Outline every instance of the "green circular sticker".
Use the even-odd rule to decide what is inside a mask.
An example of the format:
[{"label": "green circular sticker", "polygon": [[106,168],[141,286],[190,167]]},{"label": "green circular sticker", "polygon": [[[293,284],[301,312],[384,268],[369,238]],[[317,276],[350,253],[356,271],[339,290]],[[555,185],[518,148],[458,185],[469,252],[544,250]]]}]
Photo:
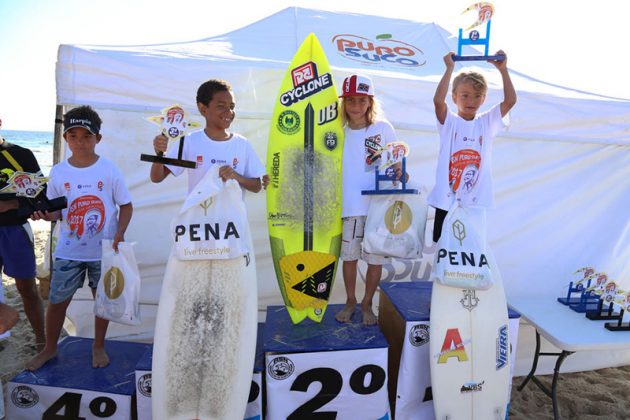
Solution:
[{"label": "green circular sticker", "polygon": [[299,115],[295,112],[290,110],[286,110],[281,113],[278,118],[278,128],[282,133],[291,135],[296,133],[300,127],[300,119]]}]

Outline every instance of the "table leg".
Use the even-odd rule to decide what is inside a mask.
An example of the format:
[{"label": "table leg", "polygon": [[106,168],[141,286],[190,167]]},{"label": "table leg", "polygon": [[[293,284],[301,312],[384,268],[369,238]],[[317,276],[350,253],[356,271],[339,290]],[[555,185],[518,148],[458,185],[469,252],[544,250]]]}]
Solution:
[{"label": "table leg", "polygon": [[[533,383],[537,385],[546,395],[552,399],[553,410],[554,416],[554,420],[559,420],[560,418],[559,409],[557,399],[557,385],[561,366],[565,359],[574,352],[562,350],[560,353],[556,353],[540,352],[540,335],[536,329],[536,346],[532,369],[517,390],[521,391],[529,381],[531,379]],[[550,389],[537,378],[534,375],[537,368],[538,361],[540,356],[558,356],[555,366],[551,389]]]},{"label": "table leg", "polygon": [[555,420],[559,420],[559,409],[557,399],[557,384],[560,371],[560,367],[565,359],[573,352],[563,350],[559,355],[555,365],[553,378],[552,382],[551,395]]},{"label": "table leg", "polygon": [[536,346],[535,351],[532,368],[531,369],[529,373],[525,379],[518,388],[519,391],[523,391],[522,390],[526,385],[533,377],[537,368],[538,361],[540,353],[539,351],[540,349],[540,336],[537,330],[536,331]]}]

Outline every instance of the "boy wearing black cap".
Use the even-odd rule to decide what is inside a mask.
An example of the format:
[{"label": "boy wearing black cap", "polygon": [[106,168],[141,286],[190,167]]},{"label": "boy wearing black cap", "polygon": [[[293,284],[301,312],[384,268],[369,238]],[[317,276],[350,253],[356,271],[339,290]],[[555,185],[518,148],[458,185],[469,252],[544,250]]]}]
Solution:
[{"label": "boy wearing black cap", "polygon": [[[121,173],[113,163],[95,153],[96,144],[101,140],[100,130],[101,120],[97,113],[89,106],[82,106],[69,111],[64,117],[64,137],[72,155],[52,168],[46,196],[51,199],[63,196],[67,197],[68,207],[62,210],[50,212],[35,212],[32,216],[33,220],[44,219],[49,221],[60,220],[61,228],[54,253],[55,257],[49,295],[49,303],[46,314],[46,344],[43,350],[25,365],[28,370],[35,371],[56,355],[58,341],[68,305],[77,289],[81,287],[87,273],[93,296],[100,277],[101,239],[113,239],[113,248],[117,251],[118,243],[124,240],[124,235],[132,215],[131,198]],[[92,368],[105,367],[110,363],[104,347],[105,336],[109,321],[95,316],[95,334],[92,357]]]}]

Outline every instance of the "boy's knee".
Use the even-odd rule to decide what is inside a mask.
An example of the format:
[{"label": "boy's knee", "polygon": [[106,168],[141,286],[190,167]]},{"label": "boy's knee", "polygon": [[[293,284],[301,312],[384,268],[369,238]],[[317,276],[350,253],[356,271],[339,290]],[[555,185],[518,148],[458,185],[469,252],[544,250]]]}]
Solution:
[{"label": "boy's knee", "polygon": [[35,279],[16,279],[16,287],[18,291],[23,299],[30,298],[36,298],[39,294],[36,285]]}]

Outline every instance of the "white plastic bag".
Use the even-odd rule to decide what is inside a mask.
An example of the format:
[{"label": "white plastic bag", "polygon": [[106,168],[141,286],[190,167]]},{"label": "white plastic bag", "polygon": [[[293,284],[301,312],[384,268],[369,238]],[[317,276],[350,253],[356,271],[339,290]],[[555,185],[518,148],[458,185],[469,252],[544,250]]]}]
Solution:
[{"label": "white plastic bag", "polygon": [[195,260],[232,259],[248,253],[248,239],[249,234],[246,211],[241,189],[237,181],[231,179],[224,183],[218,176],[219,165],[213,165],[188,196],[179,212],[171,222],[171,231],[174,241],[174,248],[175,256],[181,260]]},{"label": "white plastic bag", "polygon": [[101,277],[97,287],[95,299],[94,312],[98,317],[122,324],[135,326],[141,323],[139,302],[141,281],[133,247],[134,243],[119,242],[118,246],[119,252],[115,252],[112,247],[112,241],[103,239],[102,244]]},{"label": "white plastic bag", "polygon": [[386,195],[374,195],[370,197],[370,203],[364,233],[363,245],[365,252],[378,255],[409,259],[420,258],[422,253],[427,215],[427,206],[422,194],[388,194]]},{"label": "white plastic bag", "polygon": [[431,277],[443,285],[467,289],[477,289],[484,290],[490,288],[494,283],[491,267],[495,267],[492,253],[487,245],[485,237],[484,209],[478,209],[462,208],[456,203],[448,212],[443,223],[441,235],[434,258]]}]

